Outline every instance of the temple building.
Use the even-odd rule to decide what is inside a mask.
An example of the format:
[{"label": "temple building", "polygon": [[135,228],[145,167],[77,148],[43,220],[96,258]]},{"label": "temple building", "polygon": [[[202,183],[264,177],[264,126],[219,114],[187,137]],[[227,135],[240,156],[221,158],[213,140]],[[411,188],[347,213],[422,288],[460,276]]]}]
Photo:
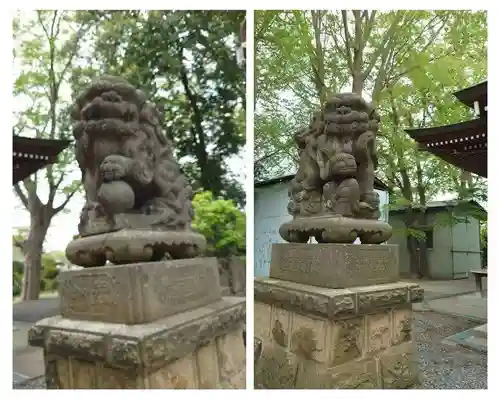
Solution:
[{"label": "temple building", "polygon": [[430,152],[456,167],[483,177],[487,177],[487,81],[454,93],[455,97],[465,105],[475,110],[476,118],[471,120],[449,125],[429,128],[415,129],[407,129],[406,132],[418,143],[420,148]]},{"label": "temple building", "polygon": [[57,162],[57,157],[63,150],[67,148],[70,142],[66,140],[58,140],[35,138],[22,137],[13,135],[13,186],[46,166]]}]

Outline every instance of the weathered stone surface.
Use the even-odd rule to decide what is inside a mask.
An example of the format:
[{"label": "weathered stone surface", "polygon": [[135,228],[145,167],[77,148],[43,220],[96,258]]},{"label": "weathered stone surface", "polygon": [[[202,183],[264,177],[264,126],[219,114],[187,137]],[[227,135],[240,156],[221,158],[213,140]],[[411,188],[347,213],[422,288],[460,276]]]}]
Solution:
[{"label": "weathered stone surface", "polygon": [[218,360],[218,356],[215,341],[210,342],[210,343],[199,348],[196,353],[196,360],[198,365],[199,375],[199,384],[202,389],[213,389],[217,388],[220,380],[220,370]]},{"label": "weathered stone surface", "polygon": [[334,320],[346,317],[351,317],[357,314],[368,314],[382,308],[401,307],[410,305],[410,288],[415,290],[414,284],[402,282],[360,287],[355,287],[344,289],[331,289],[267,278],[256,278],[254,284],[254,301],[264,303],[296,312],[324,317]]},{"label": "weathered stone surface", "polygon": [[254,335],[260,339],[266,341],[271,339],[271,331],[270,327],[271,323],[271,305],[259,302],[254,302]]},{"label": "weathered stone surface", "polygon": [[126,368],[160,368],[165,364],[194,351],[199,347],[210,342],[216,337],[235,330],[241,331],[241,324],[245,319],[245,300],[237,297],[228,297],[213,304],[142,325],[132,325],[72,320],[58,316],[42,320],[35,325],[34,330],[38,333],[30,335],[34,340],[29,343],[34,346],[46,341],[46,350],[48,354],[65,358],[69,355],[75,358],[87,361],[103,362],[111,367]]},{"label": "weathered stone surface", "polygon": [[[216,343],[217,353],[220,363],[219,362],[220,370],[220,380],[223,384],[226,383],[232,384],[233,383],[241,383],[242,382],[241,378],[234,378],[241,370],[245,370],[246,356],[245,346],[243,344],[241,330],[234,330],[224,335],[216,338]],[[245,388],[245,386],[240,386],[234,388]]]},{"label": "weathered stone surface", "polygon": [[214,302],[221,298],[216,258],[196,258],[190,259],[165,261],[73,270],[61,273],[59,287],[61,302],[61,313],[64,318],[131,324],[145,323]]},{"label": "weathered stone surface", "polygon": [[375,309],[402,304],[409,303],[409,286],[401,286],[399,282],[395,284],[387,284],[378,286],[360,287],[358,289],[358,311],[361,312],[368,311],[371,309]]},{"label": "weathered stone surface", "polygon": [[273,307],[271,315],[271,325],[270,327],[272,340],[277,344],[282,347],[289,347],[290,343],[291,314],[288,310],[277,307]]},{"label": "weathered stone surface", "polygon": [[295,313],[291,314],[291,324],[290,351],[300,358],[310,360],[314,360],[321,363],[326,363],[328,358],[328,335],[330,331],[328,321],[325,319],[315,318]]},{"label": "weathered stone surface", "polygon": [[[413,366],[414,356],[416,352],[414,343],[405,332],[406,322],[411,315],[411,303],[402,308],[397,304],[391,310],[384,307],[366,314],[355,315],[334,320],[275,307],[257,302],[255,307],[267,316],[260,318],[262,324],[270,324],[272,340],[263,340],[256,336],[262,348],[261,355],[255,365],[255,383],[257,388],[280,388],[284,389],[305,388],[348,389],[352,388],[367,389],[387,387],[407,387],[412,385],[417,377],[417,370]],[[385,362],[383,371],[380,362]]]},{"label": "weathered stone surface", "polygon": [[338,365],[357,359],[362,355],[365,339],[365,334],[364,321],[363,317],[356,317],[334,322],[331,335],[331,358],[329,362],[332,365]]},{"label": "weathered stone surface", "polygon": [[311,217],[298,217],[281,225],[279,229],[279,233],[284,240],[293,243],[299,243],[306,244],[312,236],[320,243],[337,243],[352,244],[358,237],[363,244],[380,244],[387,241],[392,236],[392,227],[384,221],[378,220],[359,219],[350,217],[345,217],[337,215],[326,214],[326,215]]},{"label": "weathered stone surface", "polygon": [[45,347],[48,353],[64,353],[68,356],[79,358],[83,360],[94,361],[94,360],[99,361],[104,360],[106,356],[105,336],[89,333],[91,332],[62,331],[60,330],[48,330],[46,336],[46,340]]},{"label": "weathered stone surface", "polygon": [[[81,237],[70,242],[66,249],[66,256],[70,262],[83,267],[104,267],[107,261],[116,264],[128,264],[142,262],[153,262],[163,257],[157,254],[164,254],[169,259],[193,258],[203,253],[206,247],[206,239],[201,234],[190,231],[169,231],[147,230],[150,221],[146,221],[145,225],[135,229],[125,228],[115,231]],[[134,215],[141,218],[144,222],[145,215]]]},{"label": "weathered stone surface", "polygon": [[366,245],[344,244],[273,244],[270,272],[270,278],[278,279],[321,287],[330,288],[345,288],[394,282],[398,281],[399,277],[398,249],[396,245]]},{"label": "weathered stone surface", "polygon": [[43,320],[32,329],[31,340],[44,348],[48,387],[68,389],[83,388],[103,388],[116,389],[139,388],[175,388],[244,388],[245,381],[242,376],[245,372],[245,350],[242,324],[245,319],[245,300],[237,297],[227,297],[218,302],[142,325],[134,325],[72,320],[59,316]]},{"label": "weathered stone surface", "polygon": [[388,389],[399,389],[410,388],[418,383],[418,365],[416,357],[415,342],[406,342],[400,345],[394,346],[379,355],[380,369],[383,384],[383,388]]},{"label": "weathered stone surface", "polygon": [[412,339],[412,308],[404,308],[402,309],[396,309],[392,310],[392,344],[397,345],[401,343],[411,341]]},{"label": "weathered stone surface", "polygon": [[227,387],[223,382],[223,387],[231,389],[245,389],[246,387],[246,368],[244,368],[238,372],[231,377],[228,382]]},{"label": "weathered stone surface", "polygon": [[412,284],[409,286],[410,294],[410,300],[413,304],[414,303],[422,302],[424,298],[424,290],[417,284]]},{"label": "weathered stone surface", "polygon": [[199,387],[196,368],[196,361],[192,353],[184,357],[173,362],[168,365],[150,373],[148,377],[149,388],[154,389],[191,389]]},{"label": "weathered stone surface", "polygon": [[255,367],[255,384],[256,388],[276,389],[294,389],[296,374],[298,363],[296,356],[278,344],[271,342],[269,343],[263,343],[262,353],[260,358]]},{"label": "weathered stone surface", "polygon": [[[94,388],[107,389],[145,389],[147,386],[142,375],[135,370],[125,369],[119,369],[108,367],[102,364],[93,364],[93,369],[86,368],[85,371],[94,372],[97,376],[97,384],[93,386]],[[76,381],[73,388],[89,389],[88,381],[86,381],[84,376],[80,381]],[[81,367],[78,360],[71,359],[72,368],[76,368]]]},{"label": "weathered stone surface", "polygon": [[380,388],[377,372],[376,360],[371,358],[350,362],[330,368],[325,368],[318,364],[310,361],[306,363],[302,363],[298,369],[296,384],[295,388],[302,389],[369,389]]},{"label": "weathered stone surface", "polygon": [[46,381],[51,383],[47,387],[51,389],[90,389],[94,388],[107,389],[125,389],[146,388],[140,374],[135,370],[127,369],[129,370],[111,368],[107,367],[101,362],[89,362],[69,357],[65,358],[53,358],[51,367],[47,369],[48,375]]},{"label": "weathered stone surface", "polygon": [[387,348],[391,345],[391,329],[390,312],[385,312],[381,313],[366,315],[367,321],[367,345],[366,352],[370,354],[374,353]]}]

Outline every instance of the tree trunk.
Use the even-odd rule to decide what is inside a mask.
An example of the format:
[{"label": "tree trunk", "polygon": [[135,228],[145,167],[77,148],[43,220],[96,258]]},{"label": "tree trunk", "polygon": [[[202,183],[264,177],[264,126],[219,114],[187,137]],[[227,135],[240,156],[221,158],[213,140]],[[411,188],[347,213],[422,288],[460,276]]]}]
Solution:
[{"label": "tree trunk", "polygon": [[31,214],[31,219],[29,235],[25,243],[24,262],[25,263],[21,297],[22,300],[38,300],[40,292],[41,270],[41,260],[43,249],[43,243],[49,227],[51,218],[46,215],[45,208],[43,207]]},{"label": "tree trunk", "polygon": [[407,246],[409,257],[410,276],[415,279],[418,279],[422,277],[419,270],[420,258],[420,253],[418,244],[418,240],[412,235],[407,235]]}]

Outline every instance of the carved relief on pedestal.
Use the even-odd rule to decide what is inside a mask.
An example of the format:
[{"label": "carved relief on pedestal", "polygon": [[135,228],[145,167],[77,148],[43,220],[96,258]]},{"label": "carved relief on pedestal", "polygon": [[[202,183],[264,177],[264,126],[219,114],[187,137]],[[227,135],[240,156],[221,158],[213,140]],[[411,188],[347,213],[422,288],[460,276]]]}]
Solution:
[{"label": "carved relief on pedestal", "polygon": [[411,343],[407,342],[394,347],[380,355],[380,371],[384,388],[402,389],[414,386],[418,381],[418,366],[416,361],[414,358],[414,347]]},{"label": "carved relief on pedestal", "polygon": [[220,367],[220,374],[221,382],[230,382],[233,377],[238,374],[241,370],[245,370],[245,366],[246,356],[245,347],[243,343],[242,334],[242,330],[236,330],[216,339],[216,346],[217,348]]},{"label": "carved relief on pedestal", "polygon": [[194,355],[192,354],[184,357],[148,375],[150,388],[169,389],[181,389],[198,388],[196,365],[196,361]]},{"label": "carved relief on pedestal", "polygon": [[411,341],[412,337],[412,313],[411,309],[394,309],[392,312],[393,334],[392,341],[393,345],[396,345],[405,342]]},{"label": "carved relief on pedestal", "polygon": [[291,352],[304,359],[309,360],[313,360],[322,363],[326,363],[327,359],[327,336],[329,329],[327,320],[313,318],[295,313],[293,313],[291,323],[291,331],[290,348]]},{"label": "carved relief on pedestal", "polygon": [[271,336],[273,341],[280,346],[288,348],[289,346],[290,333],[291,321],[291,315],[290,311],[280,308],[274,306],[272,307],[271,324]]},{"label": "carved relief on pedestal", "polygon": [[332,338],[332,354],[330,364],[341,364],[356,359],[361,356],[363,349],[363,340],[364,336],[363,331],[363,317],[359,317],[355,318],[334,322]]},{"label": "carved relief on pedestal", "polygon": [[385,349],[391,346],[391,332],[390,315],[387,311],[383,313],[373,314],[366,316],[367,320],[367,330],[368,340],[367,353],[373,353]]}]

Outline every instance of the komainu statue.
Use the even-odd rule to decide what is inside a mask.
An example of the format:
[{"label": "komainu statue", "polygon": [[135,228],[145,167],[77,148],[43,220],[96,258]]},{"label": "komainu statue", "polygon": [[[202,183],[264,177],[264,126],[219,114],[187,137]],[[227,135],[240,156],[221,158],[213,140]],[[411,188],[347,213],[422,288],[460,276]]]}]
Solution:
[{"label": "komainu statue", "polygon": [[328,100],[321,111],[315,114],[308,128],[298,133],[295,138],[299,151],[300,158],[298,171],[290,185],[288,211],[295,219],[280,226],[280,234],[288,242],[307,243],[311,236],[321,243],[352,243],[358,238],[364,244],[377,244],[387,241],[393,232],[391,226],[380,220],[379,198],[374,188],[374,171],[377,166],[376,139],[380,117],[374,108],[359,96],[351,93],[336,94]]},{"label": "komainu statue", "polygon": [[78,238],[70,243],[66,251],[68,259],[75,264],[87,267],[100,266],[109,261],[116,264],[194,257],[203,251],[206,243],[203,236],[190,230],[193,211],[191,202],[192,190],[174,158],[171,145],[161,129],[161,116],[154,106],[148,102],[145,94],[122,79],[114,77],[101,77],[80,94],[73,111],[76,160],[81,170],[86,202],[81,213]]}]

